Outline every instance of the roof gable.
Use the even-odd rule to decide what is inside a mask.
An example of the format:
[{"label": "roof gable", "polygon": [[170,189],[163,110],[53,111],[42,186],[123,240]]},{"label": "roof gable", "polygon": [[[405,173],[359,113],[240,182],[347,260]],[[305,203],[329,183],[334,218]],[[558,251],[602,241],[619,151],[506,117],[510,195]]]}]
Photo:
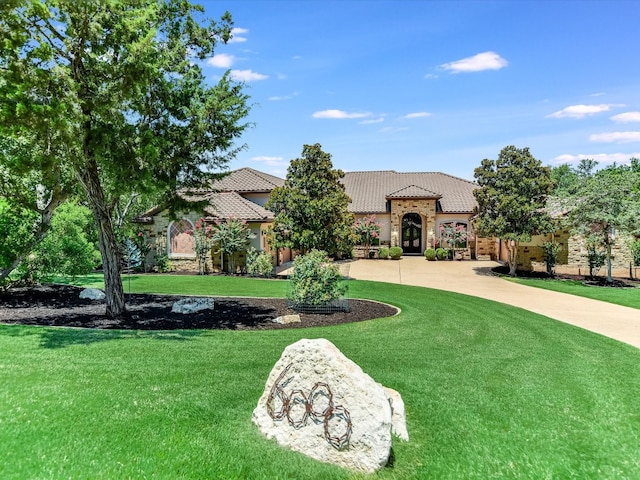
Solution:
[{"label": "roof gable", "polygon": [[387,195],[386,196],[387,199],[394,199],[417,198],[441,198],[442,195],[418,186],[416,185],[410,185]]},{"label": "roof gable", "polygon": [[207,216],[205,219],[209,221],[228,218],[236,218],[248,221],[272,221],[275,215],[270,211],[257,204],[246,199],[236,192],[220,192],[218,193],[212,193],[207,196],[209,203],[204,210]]}]

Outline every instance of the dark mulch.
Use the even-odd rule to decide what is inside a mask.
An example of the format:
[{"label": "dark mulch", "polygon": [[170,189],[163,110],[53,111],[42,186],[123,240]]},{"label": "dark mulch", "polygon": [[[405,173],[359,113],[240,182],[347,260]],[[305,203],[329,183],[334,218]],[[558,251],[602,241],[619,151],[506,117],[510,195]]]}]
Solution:
[{"label": "dark mulch", "polygon": [[350,311],[327,314],[316,314],[300,313],[301,322],[283,325],[270,321],[276,317],[298,313],[288,308],[286,299],[262,298],[215,297],[215,309],[187,315],[171,313],[172,303],[184,297],[168,295],[137,294],[127,295],[127,313],[120,318],[114,319],[105,317],[105,303],[78,298],[81,288],[67,285],[43,285],[29,288],[16,288],[0,294],[0,323],[109,329],[169,330],[182,329],[214,329],[255,330],[327,326],[393,316],[397,313],[396,309],[387,305],[371,301],[351,299],[349,303]]},{"label": "dark mulch", "polygon": [[[636,279],[613,278],[612,282],[608,282],[606,276],[599,276],[591,277],[582,275],[562,274],[558,274],[552,277],[545,272],[525,271],[518,270],[515,276],[526,278],[565,280],[572,280],[579,281],[588,286],[607,287],[622,288],[639,286],[640,282]],[[505,266],[500,266],[491,270],[501,275],[509,275],[509,268]]]}]

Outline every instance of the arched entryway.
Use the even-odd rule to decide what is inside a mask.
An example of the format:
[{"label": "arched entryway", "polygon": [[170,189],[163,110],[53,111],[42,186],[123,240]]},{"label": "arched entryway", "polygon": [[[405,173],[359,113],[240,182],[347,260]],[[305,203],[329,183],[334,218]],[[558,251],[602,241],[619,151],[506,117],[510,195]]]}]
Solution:
[{"label": "arched entryway", "polygon": [[422,219],[420,215],[416,213],[406,213],[402,219],[402,236],[401,245],[404,253],[409,254],[420,254],[422,247]]}]

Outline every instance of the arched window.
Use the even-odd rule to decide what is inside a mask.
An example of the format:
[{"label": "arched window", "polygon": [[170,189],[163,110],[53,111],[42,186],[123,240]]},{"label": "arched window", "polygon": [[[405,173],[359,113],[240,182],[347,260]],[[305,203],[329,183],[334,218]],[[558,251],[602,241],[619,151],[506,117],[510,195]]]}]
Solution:
[{"label": "arched window", "polygon": [[168,240],[167,244],[169,256],[194,256],[195,254],[192,234],[193,228],[193,224],[187,219],[183,219],[181,220],[172,222],[169,226],[167,236]]},{"label": "arched window", "polygon": [[441,223],[439,228],[440,232],[441,246],[448,248],[467,248],[469,235],[467,223],[452,221],[450,222],[445,222]]}]

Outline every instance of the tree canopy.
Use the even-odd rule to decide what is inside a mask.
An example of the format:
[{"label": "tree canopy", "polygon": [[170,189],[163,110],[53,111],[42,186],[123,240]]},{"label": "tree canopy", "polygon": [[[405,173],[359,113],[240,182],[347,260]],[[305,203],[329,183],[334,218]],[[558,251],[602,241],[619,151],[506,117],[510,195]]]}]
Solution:
[{"label": "tree canopy", "polygon": [[37,172],[45,187],[62,197],[79,185],[95,217],[106,285],[108,315],[120,315],[125,309],[120,273],[120,259],[112,221],[114,209],[123,196],[157,190],[165,192],[165,201],[176,200],[180,188],[198,185],[214,172],[219,171],[242,147],[235,144],[247,126],[243,121],[248,113],[247,98],[242,87],[225,75],[213,87],[206,84],[199,62],[212,55],[217,43],[231,38],[232,19],[226,12],[218,23],[200,18],[204,10],[184,0],[113,0],[101,2],[81,2],[73,0],[14,0],[0,3],[0,135],[30,146],[8,160],[2,155],[4,176],[15,178],[22,172]]},{"label": "tree canopy", "polygon": [[519,242],[531,240],[532,235],[550,231],[552,227],[551,219],[546,210],[547,197],[552,193],[554,184],[551,175],[551,169],[545,166],[531,154],[528,148],[517,148],[513,146],[507,146],[500,151],[497,160],[484,159],[479,167],[474,170],[474,176],[479,186],[474,192],[478,205],[475,212],[474,226],[479,235],[497,237],[505,241],[508,249],[508,263],[511,275],[515,275],[517,267],[517,253]]},{"label": "tree canopy", "polygon": [[330,154],[323,152],[319,144],[303,146],[302,157],[292,160],[288,169],[284,186],[276,188],[272,191],[269,202],[264,206],[275,213],[273,233],[275,247],[287,247],[305,253],[314,249],[324,251],[333,256],[350,252],[355,242],[352,226],[354,222],[354,216],[348,212],[349,197],[345,192],[344,186],[340,180],[345,176],[341,170],[333,168]]},{"label": "tree canopy", "polygon": [[632,159],[629,165],[612,165],[597,171],[593,173],[596,163],[592,161],[592,168],[581,176],[581,181],[577,183],[573,193],[563,196],[563,202],[568,212],[567,220],[573,231],[581,235],[591,244],[598,248],[603,248],[606,254],[607,264],[607,279],[612,282],[611,250],[620,233],[625,233],[636,236],[640,235],[640,160]]}]

